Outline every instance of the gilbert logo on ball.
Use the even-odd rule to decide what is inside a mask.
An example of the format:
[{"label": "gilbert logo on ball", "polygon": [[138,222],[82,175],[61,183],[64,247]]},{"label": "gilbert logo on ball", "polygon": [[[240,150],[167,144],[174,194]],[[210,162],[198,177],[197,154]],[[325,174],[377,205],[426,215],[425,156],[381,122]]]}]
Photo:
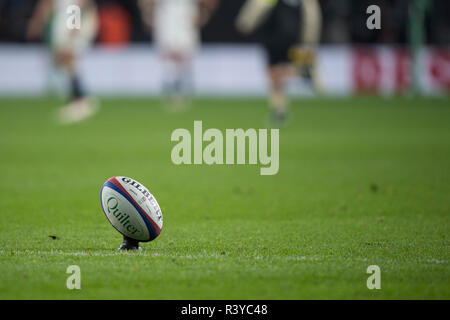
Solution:
[{"label": "gilbert logo on ball", "polygon": [[160,234],[163,224],[162,212],[154,196],[142,184],[131,178],[119,176],[116,176],[109,179],[103,184],[100,194],[100,199],[103,211],[105,215],[113,227],[123,235],[141,242],[146,242],[154,240]]}]

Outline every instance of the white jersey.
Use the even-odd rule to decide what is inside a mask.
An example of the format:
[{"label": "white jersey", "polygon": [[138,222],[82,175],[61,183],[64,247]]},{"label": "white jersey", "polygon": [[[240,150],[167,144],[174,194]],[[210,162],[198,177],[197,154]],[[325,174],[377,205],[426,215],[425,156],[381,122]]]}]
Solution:
[{"label": "white jersey", "polygon": [[68,6],[72,5],[76,5],[79,6],[80,1],[78,0],[52,0],[53,4],[54,12],[58,14],[65,14],[68,7]]},{"label": "white jersey", "polygon": [[80,6],[80,0],[53,0],[53,17],[51,35],[51,43],[54,50],[68,50],[76,53],[81,51],[87,47],[96,35],[97,29],[97,12],[94,3],[88,9],[86,8],[82,9],[80,13],[81,17],[81,22],[80,29],[70,29],[67,24],[68,21],[73,13],[72,11],[68,11],[69,6],[73,5]]},{"label": "white jersey", "polygon": [[156,43],[160,49],[164,52],[192,53],[198,46],[200,35],[197,23],[199,12],[197,0],[156,0],[154,22],[154,36]]}]

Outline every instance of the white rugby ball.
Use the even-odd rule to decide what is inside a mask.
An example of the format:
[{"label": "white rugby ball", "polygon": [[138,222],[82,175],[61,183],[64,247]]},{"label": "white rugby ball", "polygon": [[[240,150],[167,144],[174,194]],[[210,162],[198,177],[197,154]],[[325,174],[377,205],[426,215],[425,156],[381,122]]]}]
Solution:
[{"label": "white rugby ball", "polygon": [[103,211],[106,217],[113,227],[122,234],[128,237],[143,242],[153,241],[160,234],[163,225],[163,221],[161,209],[153,195],[142,184],[131,178],[120,176],[116,176],[109,179],[103,184],[100,194],[100,199]]}]

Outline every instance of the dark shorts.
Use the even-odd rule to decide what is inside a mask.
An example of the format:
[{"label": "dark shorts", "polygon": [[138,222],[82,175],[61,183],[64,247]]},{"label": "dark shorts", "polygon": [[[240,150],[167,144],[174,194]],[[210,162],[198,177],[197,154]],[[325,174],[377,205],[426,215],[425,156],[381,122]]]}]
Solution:
[{"label": "dark shorts", "polygon": [[291,62],[290,61],[288,53],[289,49],[296,43],[290,42],[289,43],[279,44],[264,44],[264,48],[266,53],[267,64],[270,66],[278,65],[283,64]]},{"label": "dark shorts", "polygon": [[267,62],[269,66],[290,62],[288,52],[291,47],[299,43],[300,39],[301,7],[300,0],[278,0],[278,2],[269,14],[266,20],[257,32],[257,38],[264,48],[267,54]]}]

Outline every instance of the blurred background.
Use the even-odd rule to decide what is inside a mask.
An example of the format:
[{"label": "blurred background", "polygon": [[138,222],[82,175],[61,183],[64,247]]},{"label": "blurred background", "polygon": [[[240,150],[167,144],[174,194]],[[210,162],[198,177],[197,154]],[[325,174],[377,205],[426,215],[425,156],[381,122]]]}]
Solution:
[{"label": "blurred background", "polygon": [[[387,95],[416,91],[432,95],[446,94],[450,88],[450,2],[446,0],[423,1],[393,0],[319,0],[323,18],[317,57],[318,74],[323,84],[323,94],[334,95],[346,95],[362,92],[368,92]],[[158,54],[154,47],[152,32],[144,23],[143,15],[137,0],[97,0],[99,26],[93,47],[84,52],[79,67],[81,77],[90,93],[98,95],[158,95],[161,91],[162,70]],[[234,95],[257,96],[266,94],[265,54],[253,35],[245,36],[237,31],[234,22],[245,0],[219,1],[218,6],[201,30],[202,47],[195,54],[192,73],[194,93],[198,95]],[[53,91],[61,92],[61,82],[53,78],[44,39],[28,40],[26,35],[28,23],[36,6],[37,0],[0,0],[0,95],[42,95]],[[381,8],[381,30],[370,30],[365,27],[368,16],[366,8],[375,3]],[[298,82],[290,92],[295,95],[310,95],[315,93]],[[422,6],[423,18],[414,18],[412,6]],[[418,36],[412,41],[412,31],[419,24]],[[416,52],[409,50],[413,41],[417,41]],[[418,70],[414,80],[413,63]]]}]

